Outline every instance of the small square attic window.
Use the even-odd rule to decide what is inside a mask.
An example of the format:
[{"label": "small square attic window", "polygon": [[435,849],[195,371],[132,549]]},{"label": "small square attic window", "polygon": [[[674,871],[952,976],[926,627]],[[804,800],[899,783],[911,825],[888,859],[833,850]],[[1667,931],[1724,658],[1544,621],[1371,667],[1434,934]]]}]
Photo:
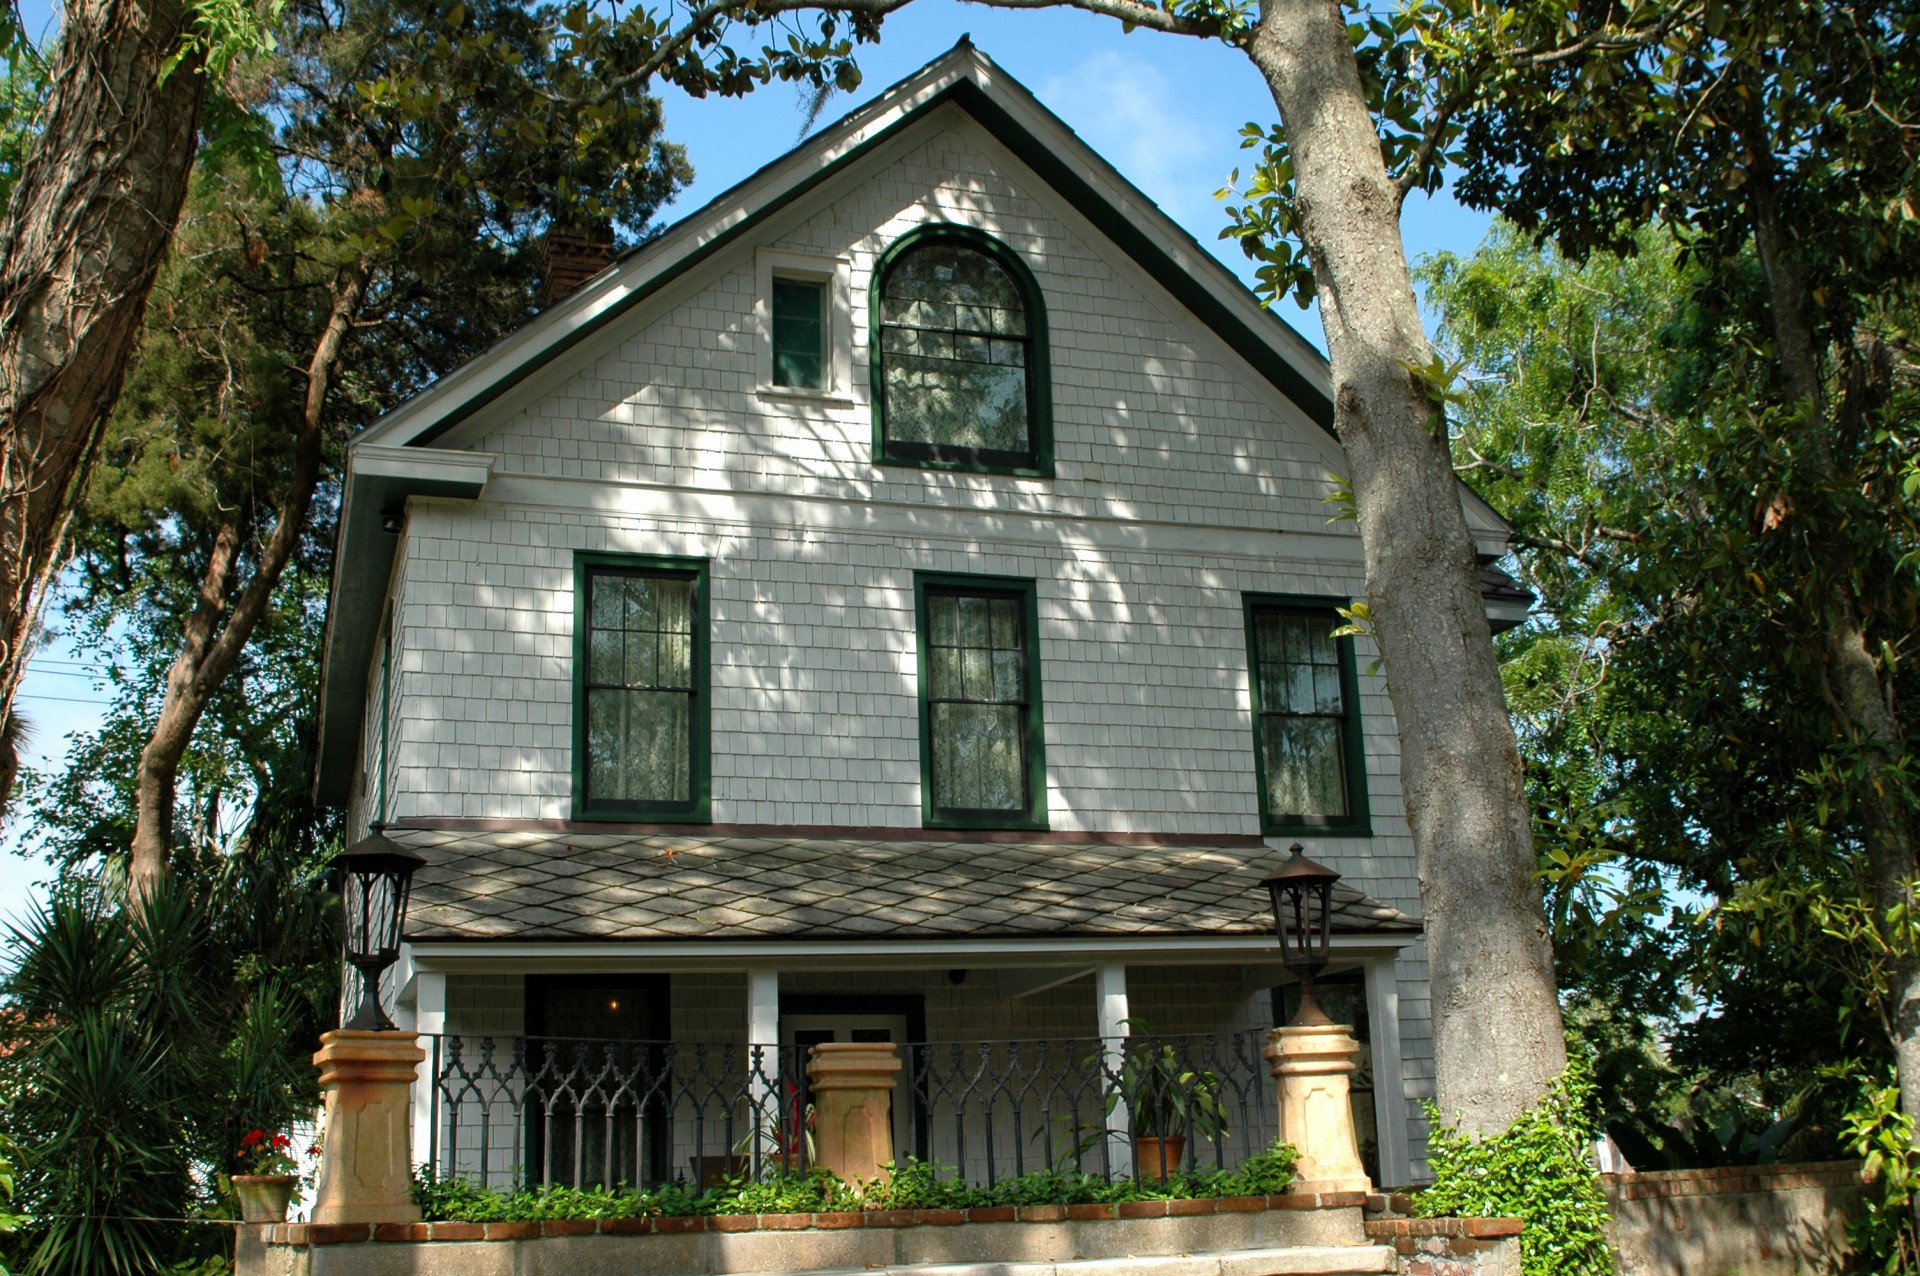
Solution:
[{"label": "small square attic window", "polygon": [[850,262],[846,259],[763,249],[756,254],[757,294],[756,306],[757,382],[759,394],[848,401],[851,361]]}]

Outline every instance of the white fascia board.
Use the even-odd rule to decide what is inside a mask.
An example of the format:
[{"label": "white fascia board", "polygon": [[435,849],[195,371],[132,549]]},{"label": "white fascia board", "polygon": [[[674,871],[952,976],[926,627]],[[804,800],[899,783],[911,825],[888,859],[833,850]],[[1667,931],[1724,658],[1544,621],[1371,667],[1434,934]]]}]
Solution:
[{"label": "white fascia board", "polygon": [[408,484],[425,484],[472,488],[476,495],[485,488],[498,461],[497,454],[477,451],[387,446],[359,441],[349,449],[349,473],[351,478],[382,478],[399,480]]},{"label": "white fascia board", "polygon": [[[1107,961],[1135,965],[1187,965],[1226,962],[1271,962],[1276,960],[1276,941],[1265,936],[1089,937],[1041,940],[957,938],[879,941],[649,941],[615,942],[409,941],[417,968],[424,971],[533,973],[738,970],[750,965],[774,965],[787,970],[949,969],[1028,968],[1052,964],[1080,968]],[[1386,955],[1419,941],[1416,933],[1333,936],[1332,952],[1342,960]]]},{"label": "white fascia board", "polygon": [[1461,494],[1462,509],[1478,555],[1483,559],[1496,559],[1504,556],[1509,550],[1513,526],[1489,503],[1462,480],[1457,480]]}]

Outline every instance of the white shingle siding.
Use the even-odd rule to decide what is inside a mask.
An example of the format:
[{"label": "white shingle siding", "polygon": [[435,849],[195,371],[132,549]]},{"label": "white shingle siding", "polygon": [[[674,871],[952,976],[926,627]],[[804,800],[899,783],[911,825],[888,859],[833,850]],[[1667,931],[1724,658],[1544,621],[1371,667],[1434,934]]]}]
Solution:
[{"label": "white shingle siding", "polygon": [[[908,130],[774,220],[773,229],[736,244],[437,443],[497,453],[495,474],[478,503],[414,499],[394,576],[395,624],[389,818],[566,819],[570,814],[574,554],[586,550],[710,559],[712,817],[716,822],[919,827],[921,811],[913,588],[916,570],[1030,577],[1037,583],[1050,827],[1182,835],[1258,832],[1242,591],[1354,597],[1364,586],[1354,525],[1329,522],[1325,499],[1342,464],[1333,442],[973,122],[950,110]],[[995,232],[1032,267],[1045,297],[1051,368],[1055,478],[1025,479],[875,465],[867,371],[869,273],[880,253],[908,228],[942,219]],[[845,257],[852,263],[852,379],[845,399],[815,402],[755,393],[756,248]],[[1299,839],[1364,892],[1419,915],[1412,845],[1404,819],[1392,712],[1370,642],[1357,642],[1372,837]],[[1424,954],[1415,948],[1399,960],[1402,1044],[1411,1113],[1433,1076]],[[995,1011],[994,1031],[1085,1033],[1091,1000],[1067,991]],[[674,1034],[737,1034],[745,988],[735,976],[714,976],[704,1027],[676,995]],[[455,1002],[450,984],[449,1023],[517,1030],[518,1005]],[[1247,1023],[1258,1011],[1234,984],[1233,1000],[1198,1017]],[[370,675],[365,751],[377,748],[378,661]],[[353,826],[369,819],[375,779],[364,764]],[[955,1033],[971,1022],[966,987],[953,990]]]}]

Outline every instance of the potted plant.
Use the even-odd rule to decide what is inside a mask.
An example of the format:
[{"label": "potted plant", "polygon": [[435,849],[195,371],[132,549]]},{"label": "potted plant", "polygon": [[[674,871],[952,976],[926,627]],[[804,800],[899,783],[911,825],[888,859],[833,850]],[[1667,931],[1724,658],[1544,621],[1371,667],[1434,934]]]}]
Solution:
[{"label": "potted plant", "polygon": [[244,1135],[236,1155],[244,1171],[233,1175],[230,1180],[241,1204],[242,1221],[252,1223],[283,1222],[298,1179],[298,1165],[292,1153],[292,1140],[285,1134],[268,1134],[257,1127]]},{"label": "potted plant", "polygon": [[1140,1179],[1163,1182],[1179,1169],[1190,1135],[1216,1141],[1226,1134],[1225,1110],[1219,1099],[1220,1077],[1211,1071],[1183,1067],[1173,1045],[1147,1037],[1129,1048],[1108,1103],[1109,1113],[1123,1098],[1127,1106]]}]

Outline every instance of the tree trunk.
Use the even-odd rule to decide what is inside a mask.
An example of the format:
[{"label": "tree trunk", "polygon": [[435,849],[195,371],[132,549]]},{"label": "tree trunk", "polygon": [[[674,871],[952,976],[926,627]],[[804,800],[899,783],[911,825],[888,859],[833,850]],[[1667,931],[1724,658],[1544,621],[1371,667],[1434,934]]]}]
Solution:
[{"label": "tree trunk", "polygon": [[179,0],[68,0],[36,137],[0,228],[0,716],[10,711],[45,590],[59,560],[67,513],[78,499],[142,320],[146,300],[181,209],[194,153],[202,84],[197,54],[189,54],[162,83],[161,68],[180,48],[190,20]]},{"label": "tree trunk", "polygon": [[1367,570],[1369,606],[1398,724],[1405,800],[1417,852],[1432,984],[1438,1105],[1444,1117],[1473,1132],[1498,1132],[1541,1097],[1565,1066],[1564,1037],[1518,755],[1477,582],[1476,560],[1438,413],[1412,368],[1430,358],[1399,234],[1398,203],[1366,104],[1341,9],[1335,0],[1265,0],[1250,52],[1269,84],[1294,158],[1299,227],[1314,269],[1336,392],[1336,429],[1347,455]]},{"label": "tree trunk", "polygon": [[196,725],[249,642],[299,542],[320,476],[325,430],[324,404],[329,382],[367,287],[367,267],[364,261],[344,272],[336,282],[329,317],[306,368],[307,384],[292,473],[279,499],[273,531],[262,549],[252,575],[222,622],[240,542],[239,529],[230,522],[217,533],[196,607],[185,627],[181,651],[169,669],[161,711],[141,755],[137,777],[136,826],[131,848],[130,894],[137,908],[167,872],[172,848],[172,821],[179,766]]}]

